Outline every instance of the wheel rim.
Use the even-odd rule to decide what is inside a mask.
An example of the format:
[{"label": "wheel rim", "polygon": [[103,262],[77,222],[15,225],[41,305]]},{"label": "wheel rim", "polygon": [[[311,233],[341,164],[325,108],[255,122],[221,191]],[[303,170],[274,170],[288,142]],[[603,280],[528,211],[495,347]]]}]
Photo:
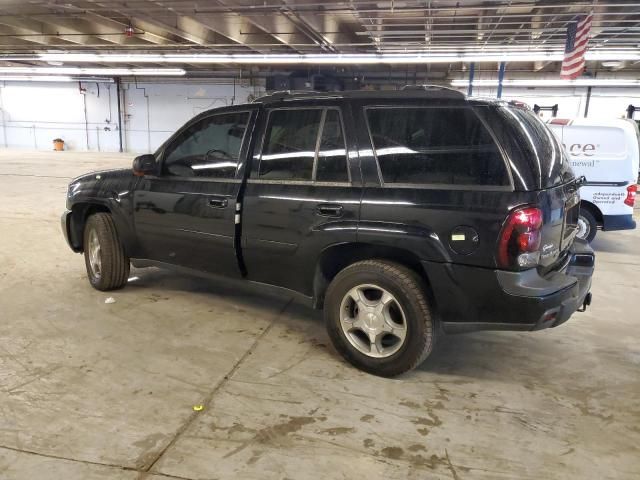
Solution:
[{"label": "wheel rim", "polygon": [[393,294],[377,285],[369,284],[363,284],[355,287],[348,291],[341,302],[340,311],[340,322],[342,330],[349,343],[360,352],[370,357],[377,358],[383,358],[393,355],[402,347],[406,339],[407,327],[406,317],[400,304]]},{"label": "wheel rim", "polygon": [[590,221],[589,223],[583,216],[579,216],[577,222],[578,231],[576,235],[579,238],[584,240],[588,238],[590,233],[591,229]]},{"label": "wheel rim", "polygon": [[88,245],[88,249],[89,263],[92,275],[96,278],[100,278],[101,274],[101,252],[99,240],[97,232],[95,230],[91,230],[89,234]]}]

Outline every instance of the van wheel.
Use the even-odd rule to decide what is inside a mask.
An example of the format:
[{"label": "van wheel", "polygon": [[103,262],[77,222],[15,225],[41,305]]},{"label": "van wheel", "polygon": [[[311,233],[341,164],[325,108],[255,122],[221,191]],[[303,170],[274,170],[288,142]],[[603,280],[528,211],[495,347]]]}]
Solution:
[{"label": "van wheel", "polygon": [[577,223],[578,227],[577,237],[590,243],[595,237],[597,232],[597,222],[595,218],[590,211],[585,209],[581,209],[579,215]]},{"label": "van wheel", "polygon": [[114,222],[110,214],[106,213],[97,213],[90,216],[86,222],[83,239],[85,263],[88,277],[92,286],[98,290],[104,291],[122,288],[127,282],[130,268],[129,259],[124,253],[124,249],[118,237]]},{"label": "van wheel", "polygon": [[413,271],[399,264],[380,260],[367,260],[352,264],[339,272],[328,287],[325,299],[324,313],[327,330],[334,346],[351,364],[367,372],[384,377],[392,377],[413,369],[425,360],[432,350],[435,342],[435,325],[426,295],[426,286],[421,278]]}]

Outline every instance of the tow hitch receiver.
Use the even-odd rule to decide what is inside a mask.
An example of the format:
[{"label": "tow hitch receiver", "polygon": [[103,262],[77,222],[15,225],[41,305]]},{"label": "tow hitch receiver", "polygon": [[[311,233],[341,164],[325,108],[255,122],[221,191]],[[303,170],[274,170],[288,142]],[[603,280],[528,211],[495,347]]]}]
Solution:
[{"label": "tow hitch receiver", "polygon": [[592,298],[592,294],[590,292],[585,296],[582,307],[578,308],[577,311],[580,312],[584,312],[591,303]]}]

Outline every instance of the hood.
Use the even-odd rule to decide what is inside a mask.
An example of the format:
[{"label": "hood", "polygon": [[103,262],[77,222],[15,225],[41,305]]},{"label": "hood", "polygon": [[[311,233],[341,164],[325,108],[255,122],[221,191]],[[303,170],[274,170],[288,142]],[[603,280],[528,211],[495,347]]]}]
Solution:
[{"label": "hood", "polygon": [[69,185],[80,183],[93,182],[97,180],[103,180],[115,178],[122,178],[128,176],[133,176],[131,168],[122,168],[118,169],[109,169],[94,171],[89,173],[83,174],[72,179]]}]

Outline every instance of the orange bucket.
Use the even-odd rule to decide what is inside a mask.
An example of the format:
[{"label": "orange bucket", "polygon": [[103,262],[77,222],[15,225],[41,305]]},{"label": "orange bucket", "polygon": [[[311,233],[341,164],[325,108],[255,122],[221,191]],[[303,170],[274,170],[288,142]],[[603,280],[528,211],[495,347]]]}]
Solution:
[{"label": "orange bucket", "polygon": [[60,139],[57,139],[53,141],[54,149],[56,151],[63,151],[64,149],[64,141]]}]

